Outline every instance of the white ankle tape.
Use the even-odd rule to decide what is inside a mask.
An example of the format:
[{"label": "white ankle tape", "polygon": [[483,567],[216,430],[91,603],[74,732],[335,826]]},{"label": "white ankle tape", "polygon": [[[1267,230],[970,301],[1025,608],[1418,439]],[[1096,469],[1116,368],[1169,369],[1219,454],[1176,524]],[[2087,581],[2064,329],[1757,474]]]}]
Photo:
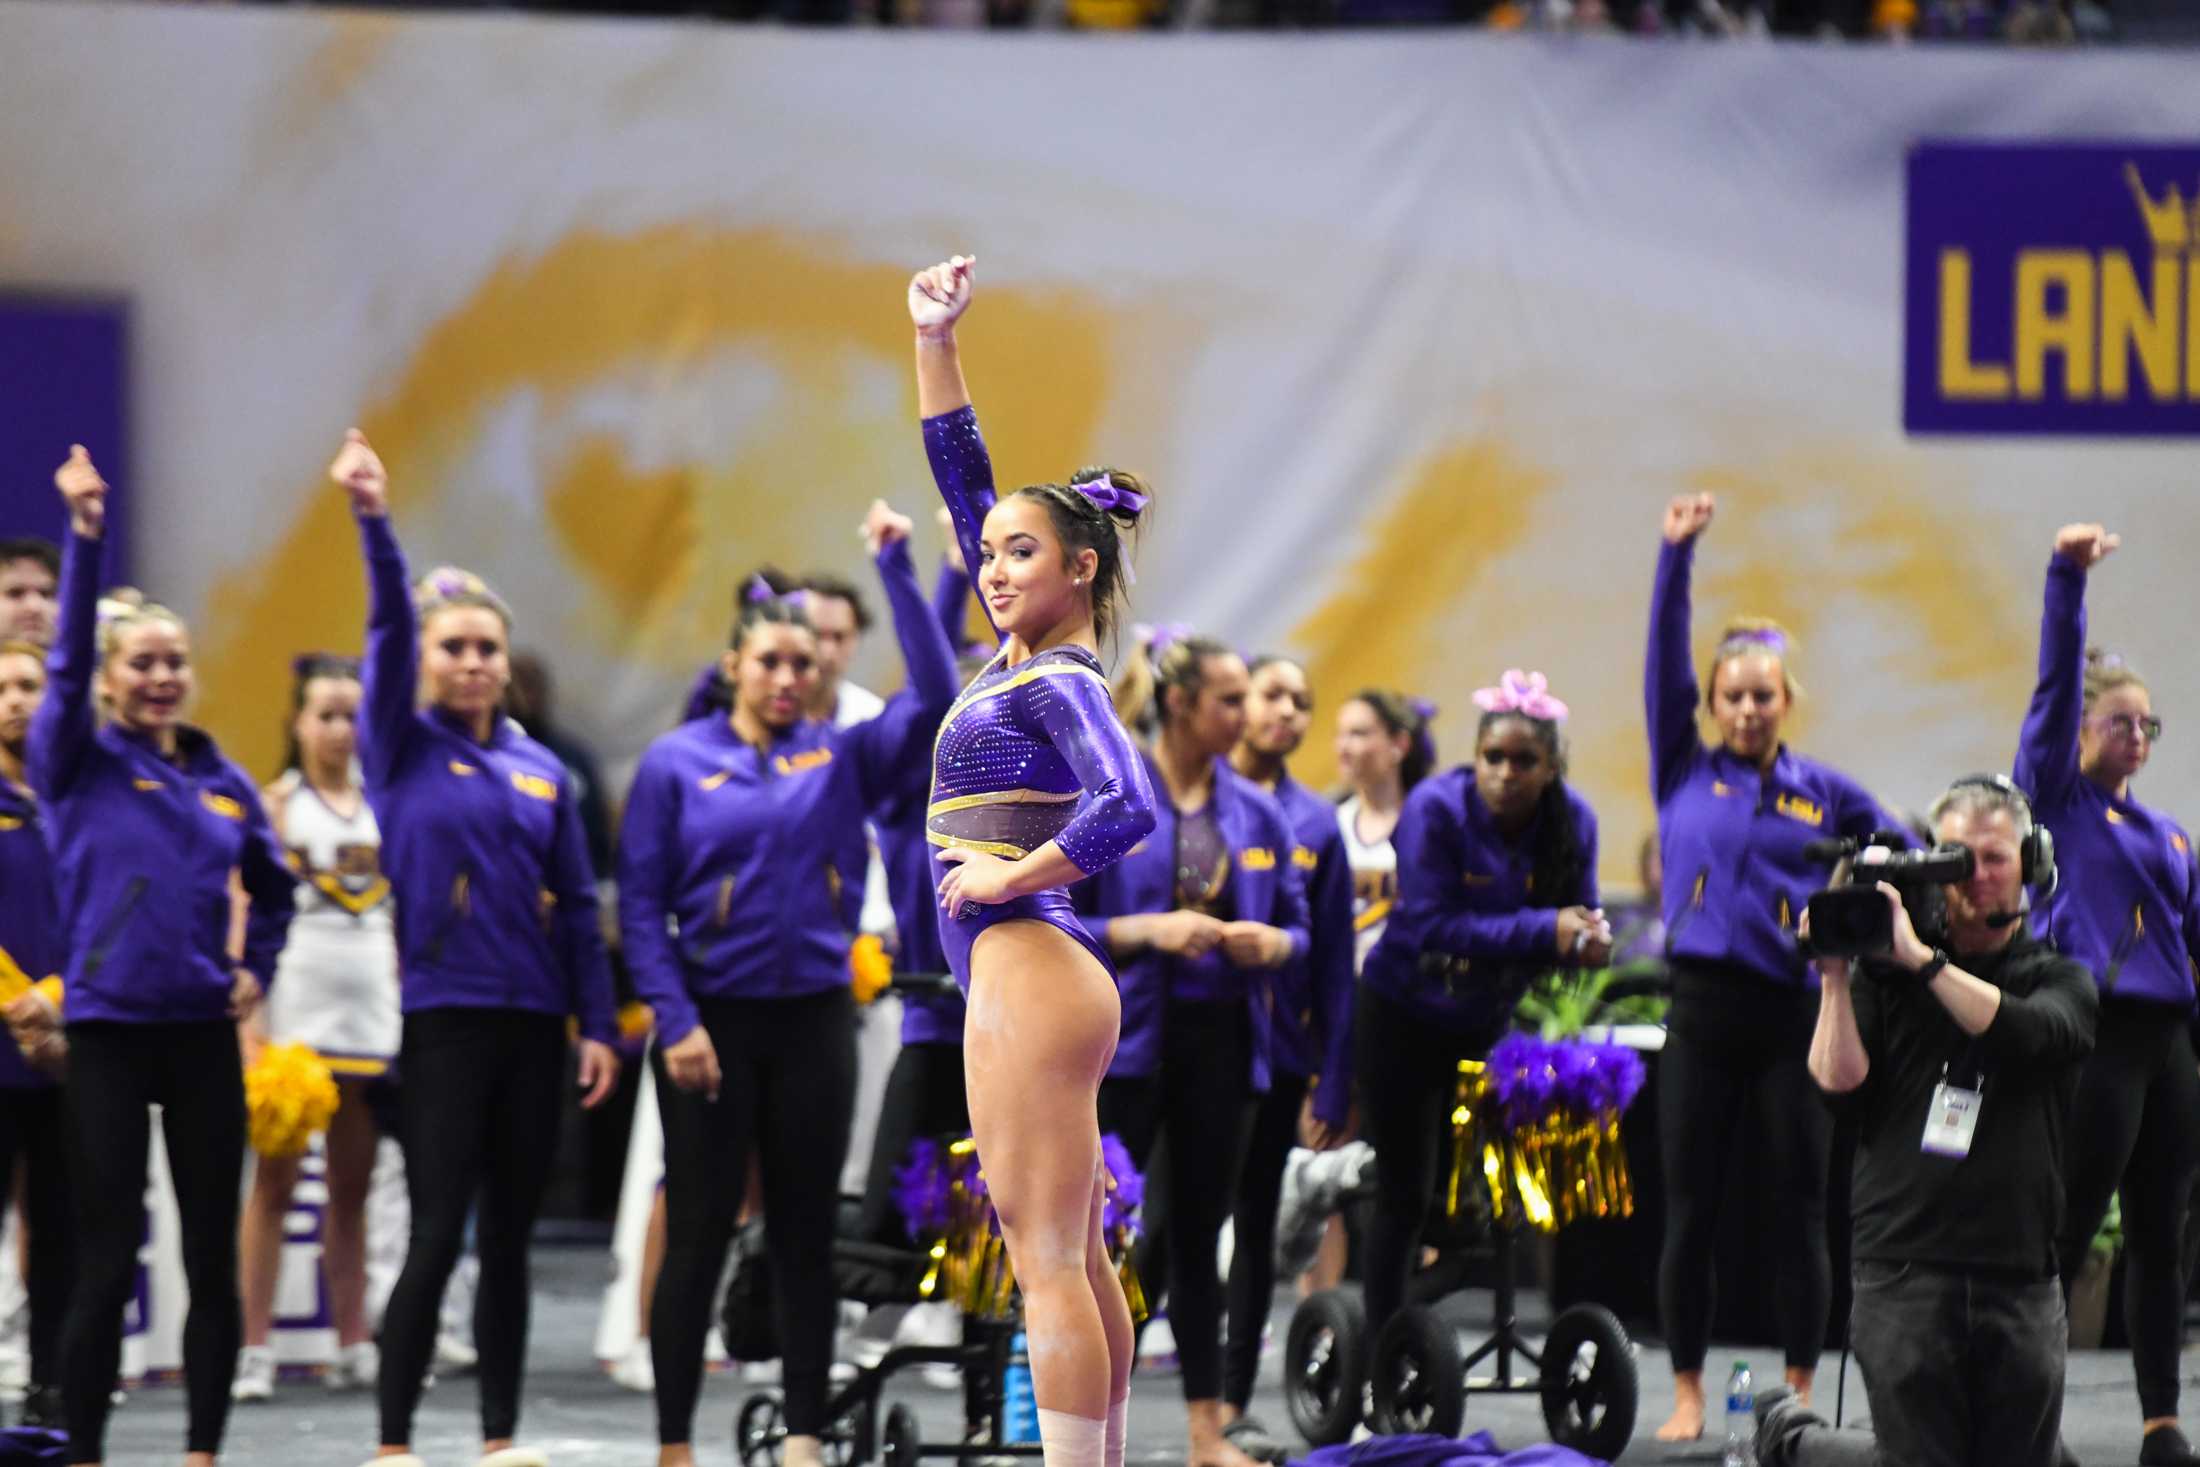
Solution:
[{"label": "white ankle tape", "polygon": [[1041,1408],[1037,1412],[1045,1467],[1103,1467],[1107,1430],[1107,1421]]},{"label": "white ankle tape", "polygon": [[1127,1440],[1127,1411],[1128,1395],[1111,1401],[1105,1424],[1104,1459],[1103,1467],[1123,1467]]}]

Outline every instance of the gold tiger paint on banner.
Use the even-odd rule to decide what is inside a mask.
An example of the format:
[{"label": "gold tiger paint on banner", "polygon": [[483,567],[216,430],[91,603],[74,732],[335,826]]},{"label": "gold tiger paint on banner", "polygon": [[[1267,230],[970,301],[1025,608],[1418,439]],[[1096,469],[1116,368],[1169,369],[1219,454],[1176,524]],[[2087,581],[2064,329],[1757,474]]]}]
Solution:
[{"label": "gold tiger paint on banner", "polygon": [[[578,230],[536,255],[509,257],[419,341],[388,392],[357,414],[391,471],[393,514],[415,568],[447,559],[472,565],[497,585],[500,558],[547,554],[571,574],[557,604],[521,597],[515,640],[637,662],[681,683],[696,662],[724,645],[736,575],[760,562],[835,564],[848,558],[846,530],[882,486],[908,484],[904,507],[922,510],[925,486],[908,368],[907,262],[853,259],[841,240],[677,221],[622,236]],[[1060,478],[1088,457],[1126,336],[1197,332],[1196,314],[1162,300],[1133,315],[1065,290],[1031,291],[989,286],[983,315],[966,328],[972,378],[1001,485]],[[358,646],[366,612],[356,532],[343,497],[316,468],[304,475],[291,528],[265,560],[222,577],[208,593],[199,661],[205,704],[224,746],[249,767],[276,757],[280,731],[246,710],[279,706],[288,689],[287,664],[266,651],[266,628],[283,627],[286,645]],[[637,403],[636,418],[696,376],[735,360],[764,374],[774,400],[801,409],[763,413],[724,457],[640,464],[632,434],[578,428],[569,415],[577,401],[614,390]],[[543,507],[539,523],[513,516],[511,496],[466,482],[467,466],[500,415],[524,399],[534,403],[539,469],[527,493]],[[885,401],[864,390],[874,380],[895,384]]]}]

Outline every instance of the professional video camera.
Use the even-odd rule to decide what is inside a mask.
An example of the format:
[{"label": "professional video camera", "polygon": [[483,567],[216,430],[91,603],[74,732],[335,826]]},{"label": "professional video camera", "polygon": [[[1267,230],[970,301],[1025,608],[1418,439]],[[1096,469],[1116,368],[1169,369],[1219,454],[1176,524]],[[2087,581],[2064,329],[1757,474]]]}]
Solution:
[{"label": "professional video camera", "polygon": [[[1975,868],[1975,857],[1967,846],[1948,844],[1921,851],[1884,848],[1902,838],[1875,834],[1871,837],[1817,840],[1805,846],[1806,859],[1846,864],[1846,881],[1815,893],[1808,902],[1809,938],[1803,945],[1806,956],[1854,959],[1884,955],[1892,948],[1893,912],[1876,886],[1882,881],[1895,887],[1921,940],[1938,946],[1948,931],[1944,886],[1968,880]],[[1880,853],[1875,859],[1859,859],[1876,847]]]}]

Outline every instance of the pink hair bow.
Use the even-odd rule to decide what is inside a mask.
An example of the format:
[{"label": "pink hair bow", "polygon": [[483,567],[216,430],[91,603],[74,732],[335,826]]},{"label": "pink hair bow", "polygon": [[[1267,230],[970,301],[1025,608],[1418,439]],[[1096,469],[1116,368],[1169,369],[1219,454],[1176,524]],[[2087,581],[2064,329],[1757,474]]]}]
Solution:
[{"label": "pink hair bow", "polygon": [[1564,721],[1568,715],[1568,705],[1549,694],[1547,677],[1540,672],[1525,672],[1519,669],[1508,669],[1495,687],[1483,688],[1472,694],[1477,706],[1489,713],[1518,713],[1531,718],[1555,723]]}]

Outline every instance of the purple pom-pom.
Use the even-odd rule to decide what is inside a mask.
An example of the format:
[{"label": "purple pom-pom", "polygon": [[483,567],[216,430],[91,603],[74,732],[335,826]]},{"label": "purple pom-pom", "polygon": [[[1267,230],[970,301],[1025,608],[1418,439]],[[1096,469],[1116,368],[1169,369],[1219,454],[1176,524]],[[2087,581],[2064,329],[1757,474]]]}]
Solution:
[{"label": "purple pom-pom", "polygon": [[948,1169],[942,1165],[941,1149],[936,1141],[920,1137],[911,1144],[906,1160],[895,1172],[894,1198],[911,1237],[922,1241],[945,1231],[949,1220],[950,1180]]}]

